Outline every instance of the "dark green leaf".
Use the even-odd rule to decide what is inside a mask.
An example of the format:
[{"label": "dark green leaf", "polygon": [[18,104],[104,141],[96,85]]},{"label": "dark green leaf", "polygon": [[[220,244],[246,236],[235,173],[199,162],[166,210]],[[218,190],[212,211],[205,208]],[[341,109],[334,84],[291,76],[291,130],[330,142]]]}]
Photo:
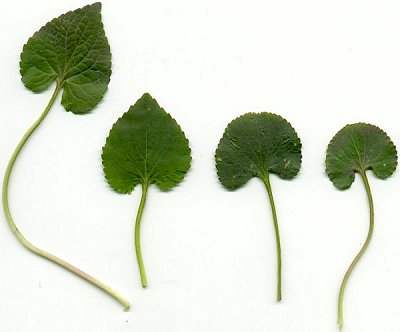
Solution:
[{"label": "dark green leaf", "polygon": [[301,142],[294,129],[287,121],[278,115],[264,112],[265,113],[248,113],[233,120],[227,127],[215,153],[216,165],[219,179],[226,188],[234,190],[242,186],[253,177],[257,177],[263,180],[267,190],[271,206],[276,238],[278,279],[277,280],[277,301],[282,300],[281,287],[281,268],[282,264],[280,238],[277,216],[269,175],[273,173],[284,179],[290,179],[296,176],[300,169],[301,163]]},{"label": "dark green leaf", "polygon": [[40,92],[46,89],[55,81],[63,88],[62,103],[66,110],[76,113],[84,113],[89,111],[99,103],[107,89],[111,73],[111,57],[110,48],[104,31],[100,13],[101,3],[95,3],[62,15],[49,22],[33,35],[24,46],[21,56],[20,69],[22,80],[27,88],[35,92]]},{"label": "dark green leaf", "polygon": [[144,94],[113,126],[103,148],[102,156],[105,175],[111,187],[121,193],[130,193],[137,184],[155,184],[162,190],[170,189],[179,183],[184,177],[190,166],[190,150],[187,139],[176,121],[158,105],[157,101],[148,94]]},{"label": "dark green leaf", "polygon": [[301,142],[292,126],[283,118],[275,114],[263,112],[258,114],[254,113],[248,113],[235,119],[228,125],[216,151],[215,158],[219,178],[222,184],[229,189],[235,189],[240,187],[246,183],[251,177],[258,177],[263,179],[266,174],[273,173],[284,179],[290,179],[298,174],[301,164]]},{"label": "dark green leaf", "polygon": [[369,204],[370,216],[369,230],[365,241],[360,250],[351,263],[345,274],[339,291],[338,304],[338,322],[340,329],[343,327],[343,306],[345,290],[350,276],[367,249],[371,241],[374,228],[374,206],[373,199],[366,171],[371,170],[379,178],[384,179],[392,175],[397,166],[397,153],[396,148],[393,143],[385,132],[376,126],[364,123],[356,123],[344,127],[334,136],[328,146],[326,154],[326,172],[335,186],[340,189],[346,189],[351,186],[355,178],[355,172],[359,173],[364,184],[368,199]]},{"label": "dark green leaf", "polygon": [[355,176],[355,172],[363,173],[367,170],[372,170],[378,178],[384,179],[392,175],[396,168],[397,164],[397,153],[396,148],[393,143],[385,132],[376,126],[370,124],[360,123],[347,125],[338,132],[331,141],[327,149],[326,162],[326,171],[330,179],[337,188],[342,189],[346,189],[350,187],[354,180]]}]

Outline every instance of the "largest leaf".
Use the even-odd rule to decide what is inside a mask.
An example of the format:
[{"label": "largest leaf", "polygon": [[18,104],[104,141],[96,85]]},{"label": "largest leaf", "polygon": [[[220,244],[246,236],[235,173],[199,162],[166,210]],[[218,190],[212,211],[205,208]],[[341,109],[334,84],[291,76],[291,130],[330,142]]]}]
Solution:
[{"label": "largest leaf", "polygon": [[116,298],[128,310],[129,304],[125,299],[103,283],[57,257],[35,246],[26,239],[17,228],[11,214],[8,201],[8,186],[14,164],[20,152],[30,136],[42,122],[52,107],[58,95],[63,90],[62,103],[66,110],[76,113],[84,113],[89,111],[99,103],[107,88],[111,72],[111,58],[110,49],[101,20],[101,3],[96,3],[67,13],[54,19],[45,25],[30,38],[23,48],[20,64],[20,72],[24,83],[27,88],[35,92],[41,92],[55,82],[55,89],[46,108],[35,123],[28,130],[18,144],[10,159],[4,176],[2,197],[4,212],[9,225],[13,232],[24,246],[36,254],[56,263],[95,285]]},{"label": "largest leaf", "polygon": [[141,278],[142,286],[146,288],[147,282],[140,245],[140,229],[141,219],[146,200],[148,188],[151,184],[156,184],[161,190],[169,190],[181,182],[189,168],[191,159],[188,141],[180,127],[177,123],[147,92],[114,124],[103,148],[102,158],[105,176],[112,188],[120,193],[128,194],[140,183],[142,187],[142,196],[137,215],[135,227],[135,246]]},{"label": "largest leaf", "polygon": [[56,18],[49,22],[33,35],[24,46],[21,56],[20,69],[22,80],[27,88],[35,92],[40,92],[46,89],[56,80],[58,89],[63,88],[62,103],[66,110],[76,113],[82,113],[90,111],[103,97],[110,79],[111,71],[111,56],[109,44],[105,35],[101,18],[101,3],[95,3],[76,10],[69,12]]},{"label": "largest leaf", "polygon": [[260,178],[266,186],[271,206],[275,231],[277,251],[277,300],[281,301],[281,247],[277,216],[269,176],[272,172],[284,179],[291,179],[296,176],[300,169],[301,163],[301,142],[294,129],[285,119],[275,114],[265,112],[261,113],[248,113],[233,120],[227,127],[215,153],[216,166],[219,179],[226,188],[234,190],[244,185],[250,179],[254,177]]}]

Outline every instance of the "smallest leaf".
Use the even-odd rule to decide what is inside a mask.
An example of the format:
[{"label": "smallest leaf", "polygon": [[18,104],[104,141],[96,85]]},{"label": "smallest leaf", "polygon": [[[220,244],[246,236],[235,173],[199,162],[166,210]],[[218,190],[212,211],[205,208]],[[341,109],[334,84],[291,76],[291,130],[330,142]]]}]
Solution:
[{"label": "smallest leaf", "polygon": [[348,189],[352,184],[355,177],[355,172],[364,173],[370,169],[378,178],[383,179],[387,178],[393,174],[397,166],[397,151],[395,145],[384,131],[375,125],[364,123],[356,123],[347,125],[336,134],[328,145],[326,156],[326,172],[329,178],[338,189]]}]

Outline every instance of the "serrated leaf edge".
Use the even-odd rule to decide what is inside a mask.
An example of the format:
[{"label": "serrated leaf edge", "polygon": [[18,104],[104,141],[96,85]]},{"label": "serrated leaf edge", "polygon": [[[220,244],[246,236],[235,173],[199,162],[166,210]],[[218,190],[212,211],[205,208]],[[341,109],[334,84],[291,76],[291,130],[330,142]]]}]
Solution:
[{"label": "serrated leaf edge", "polygon": [[[111,56],[112,61],[112,54],[109,42],[106,33],[105,35],[104,25],[102,21],[102,13],[101,15],[102,3],[100,2],[95,2],[66,12],[48,21],[44,24],[29,37],[27,41],[23,46],[22,50],[19,57],[20,59],[19,64],[21,80],[23,76],[21,67],[22,59],[22,54],[25,52],[27,44],[33,39],[35,35],[45,28],[47,24],[51,23],[53,21],[57,20],[78,10],[84,10],[89,7],[95,6],[99,6],[100,22],[102,29],[104,33],[104,36],[107,42],[108,50]],[[87,114],[91,112],[103,99],[105,94],[108,89],[109,82],[111,81],[112,71],[112,62],[111,60],[110,74],[106,86],[106,90],[97,103],[90,110],[82,112],[75,112],[67,109],[63,106],[64,109],[68,112],[79,115]],[[55,80],[60,86],[60,91],[62,91],[64,80],[61,83],[57,73],[51,65],[50,67],[54,73]],[[45,90],[34,91],[25,85],[25,82],[22,82],[26,88],[34,93],[40,93]]]},{"label": "serrated leaf edge", "polygon": [[[296,134],[300,144],[300,166],[296,173],[294,174],[292,178],[289,179],[281,177],[279,174],[271,173],[276,175],[280,178],[286,180],[290,180],[296,177],[300,171],[302,162],[302,153],[301,149],[302,147],[302,143],[300,137],[299,137],[297,132],[290,122],[286,119],[280,115],[272,112],[248,112],[246,113],[241,115],[231,120],[225,128],[224,132],[218,144],[214,154],[215,166],[218,178],[221,185],[227,189],[231,191],[238,189],[246,184],[248,181],[241,186],[240,187],[230,188],[224,185],[222,181],[221,180],[221,176],[218,170],[217,165],[217,152],[220,148],[221,143],[222,139],[225,135],[227,130],[232,123],[244,117],[246,117],[252,115],[270,115],[275,116],[280,119],[287,123],[293,130]],[[253,176],[252,178],[256,177],[261,178],[257,176]],[[251,179],[250,177],[249,182]]]},{"label": "serrated leaf edge", "polygon": [[[339,130],[337,132],[330,141],[328,145],[326,150],[325,167],[325,171],[328,176],[329,180],[334,184],[334,186],[340,190],[344,190],[349,189],[352,185],[355,179],[355,177],[353,177],[353,179],[349,185],[350,186],[340,187],[336,186],[335,182],[333,180],[332,173],[328,172],[327,163],[328,156],[333,156],[331,155],[333,154],[329,153],[330,148],[337,137],[338,136],[340,136],[341,131],[349,127],[351,127],[355,125],[364,125],[373,127],[386,136],[388,140],[389,145],[391,145],[394,149],[396,156],[396,166],[394,170],[391,175],[390,174],[387,178],[391,177],[394,173],[397,167],[398,163],[398,154],[397,149],[394,143],[388,134],[382,129],[376,125],[370,123],[362,122],[355,122],[357,123],[348,124],[343,127]],[[371,170],[376,177],[383,180],[384,178],[378,177],[375,173],[373,169],[369,168],[365,170]],[[359,173],[359,171],[354,169],[353,173]]]},{"label": "serrated leaf edge", "polygon": [[[133,105],[129,106],[128,110],[121,115],[113,124],[111,128],[108,133],[106,140],[102,148],[102,152],[101,156],[103,169],[103,173],[110,187],[116,192],[123,194],[129,194],[133,192],[136,186],[135,184],[130,191],[126,191],[115,188],[111,183],[105,171],[104,159],[103,156],[105,147],[110,136],[111,132],[118,121],[122,119],[136,103],[138,101],[144,97],[144,96],[149,97],[155,102],[158,106],[169,118],[171,120],[175,123],[183,135],[188,147],[189,164],[187,169],[185,172],[183,177],[181,181],[177,183],[174,187],[179,186],[184,180],[191,168],[192,159],[191,155],[192,151],[190,147],[190,142],[186,136],[185,132],[182,129],[178,122],[173,118],[171,114],[167,112],[164,108],[160,106],[156,99],[152,97],[149,93],[145,92]],[[157,186],[160,190],[164,191],[168,191],[172,189],[163,190]],[[142,178],[140,182],[143,186]]]}]

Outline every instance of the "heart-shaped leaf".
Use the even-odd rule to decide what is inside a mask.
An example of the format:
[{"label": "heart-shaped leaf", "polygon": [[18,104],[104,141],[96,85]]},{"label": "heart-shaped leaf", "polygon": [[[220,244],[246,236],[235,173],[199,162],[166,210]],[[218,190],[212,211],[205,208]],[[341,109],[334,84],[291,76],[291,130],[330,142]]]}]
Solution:
[{"label": "heart-shaped leaf", "polygon": [[95,3],[79,9],[69,12],[58,17],[49,22],[33,35],[24,46],[21,56],[20,69],[22,80],[27,88],[35,92],[43,91],[56,81],[59,88],[63,88],[62,103],[66,110],[76,113],[84,113],[89,111],[99,103],[107,89],[111,73],[111,57],[110,48],[104,31],[100,13],[101,9],[101,3]]},{"label": "heart-shaped leaf", "polygon": [[181,182],[189,168],[191,159],[188,141],[178,124],[164,109],[159,106],[156,100],[146,93],[114,124],[103,148],[102,156],[105,175],[111,187],[118,192],[126,194],[131,192],[138,183],[149,185],[155,183],[161,190],[168,190]]},{"label": "heart-shaped leaf", "polygon": [[180,127],[174,119],[158,105],[155,99],[146,93],[114,124],[104,146],[102,155],[105,177],[112,188],[120,193],[129,194],[139,182],[142,186],[142,197],[137,214],[135,230],[135,247],[141,276],[142,286],[146,287],[147,283],[140,246],[140,224],[149,185],[154,184],[163,190],[169,190],[182,181],[190,166],[191,159],[188,141]]},{"label": "heart-shaped leaf", "polygon": [[110,50],[101,19],[101,3],[96,3],[67,13],[49,22],[33,35],[24,46],[21,54],[20,69],[22,80],[27,88],[35,92],[41,92],[56,81],[56,87],[48,104],[39,118],[28,130],[20,141],[10,159],[5,172],[3,184],[3,206],[6,218],[11,229],[21,243],[29,250],[63,267],[95,285],[117,299],[127,311],[130,306],[129,302],[109,287],[68,263],[49,253],[38,248],[31,243],[20,233],[13,220],[9,206],[8,197],[8,185],[14,164],[21,150],[31,135],[42,122],[52,107],[59,93],[63,89],[62,103],[66,110],[76,113],[84,113],[89,111],[99,103],[107,88],[111,72],[111,57]]},{"label": "heart-shaped leaf", "polygon": [[284,179],[291,179],[298,174],[301,164],[301,142],[292,126],[279,115],[263,112],[265,113],[248,113],[237,118],[228,125],[220,141],[215,154],[216,166],[219,179],[226,188],[234,190],[242,186],[251,178],[257,177],[264,181],[269,196],[273,217],[277,247],[278,275],[277,300],[281,301],[281,257],[280,238],[275,206],[269,176],[271,172]]}]

